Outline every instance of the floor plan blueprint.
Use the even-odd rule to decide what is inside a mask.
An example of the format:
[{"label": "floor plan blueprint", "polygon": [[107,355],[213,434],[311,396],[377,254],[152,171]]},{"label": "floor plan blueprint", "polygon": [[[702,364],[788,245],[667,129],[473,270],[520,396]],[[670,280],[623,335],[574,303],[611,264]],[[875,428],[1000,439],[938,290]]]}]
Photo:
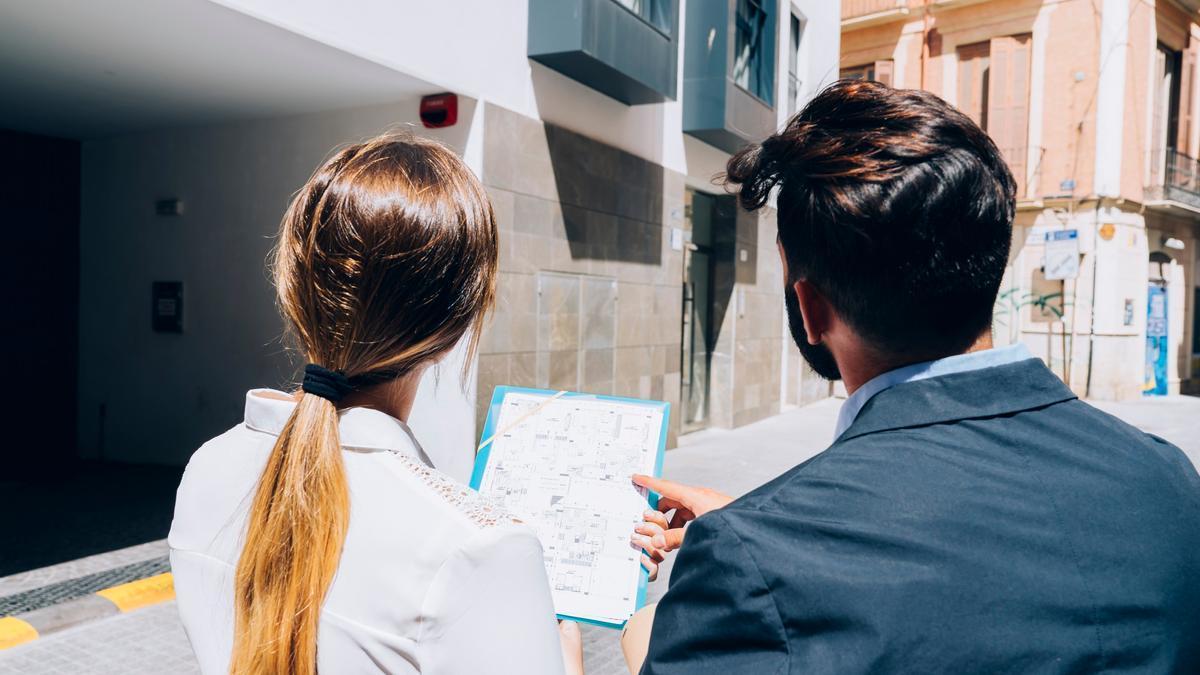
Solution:
[{"label": "floor plan blueprint", "polygon": [[485,439],[472,485],[535,528],[542,543],[557,614],[609,624],[622,624],[637,608],[639,589],[644,584],[639,561],[640,553],[629,540],[647,505],[645,492],[630,483],[632,473],[654,474],[660,464],[667,405],[656,402],[501,388],[494,399],[488,427],[494,435]]}]

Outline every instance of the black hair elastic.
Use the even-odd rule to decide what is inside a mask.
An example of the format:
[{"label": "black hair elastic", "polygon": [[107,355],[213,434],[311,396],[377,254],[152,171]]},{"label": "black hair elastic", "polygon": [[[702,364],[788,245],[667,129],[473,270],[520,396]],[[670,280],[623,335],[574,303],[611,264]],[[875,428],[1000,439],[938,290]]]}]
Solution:
[{"label": "black hair elastic", "polygon": [[341,401],[346,394],[355,390],[350,381],[342,372],[330,370],[322,366],[310,363],[306,365],[304,370],[305,374],[302,384],[302,391],[328,400],[335,404]]}]

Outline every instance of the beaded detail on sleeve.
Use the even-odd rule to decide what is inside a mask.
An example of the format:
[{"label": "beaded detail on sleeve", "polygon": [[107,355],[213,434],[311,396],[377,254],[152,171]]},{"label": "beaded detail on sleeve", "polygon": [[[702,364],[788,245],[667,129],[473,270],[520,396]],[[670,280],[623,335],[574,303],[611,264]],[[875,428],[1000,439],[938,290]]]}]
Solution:
[{"label": "beaded detail on sleeve", "polygon": [[489,527],[504,524],[522,522],[493,500],[458,482],[419,461],[401,453],[393,451],[393,455],[405,466],[437,494],[481,527]]}]

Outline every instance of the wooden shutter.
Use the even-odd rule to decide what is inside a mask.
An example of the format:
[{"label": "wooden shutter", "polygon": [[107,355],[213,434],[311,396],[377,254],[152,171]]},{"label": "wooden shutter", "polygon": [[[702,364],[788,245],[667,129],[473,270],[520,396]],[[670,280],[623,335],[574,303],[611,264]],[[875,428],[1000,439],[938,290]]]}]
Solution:
[{"label": "wooden shutter", "polygon": [[987,104],[990,42],[983,42],[959,46],[957,50],[958,61],[957,106],[962,112],[986,130],[987,126]]},{"label": "wooden shutter", "polygon": [[894,61],[890,60],[882,60],[874,62],[875,81],[889,86],[893,86]]},{"label": "wooden shutter", "polygon": [[1165,167],[1167,159],[1168,124],[1170,91],[1171,86],[1168,62],[1169,54],[1161,45],[1154,52],[1155,67],[1154,74],[1154,92],[1152,126],[1150,185],[1161,186],[1165,175]]},{"label": "wooden shutter", "polygon": [[1182,52],[1182,63],[1180,79],[1179,118],[1176,146],[1179,151],[1194,157],[1194,152],[1192,148],[1194,110],[1193,101],[1197,59],[1195,48],[1195,40],[1192,40],[1189,48]]},{"label": "wooden shutter", "polygon": [[1018,197],[1025,196],[1025,177],[1027,162],[1030,50],[1031,36],[1027,34],[994,38],[990,42],[990,71],[988,97],[988,121],[986,129],[1004,156],[1016,181]]},{"label": "wooden shutter", "polygon": [[925,44],[926,56],[922,75],[923,89],[944,97],[949,98],[943,88],[942,78],[943,62],[941,58],[943,47],[943,37],[936,27],[928,31]]}]

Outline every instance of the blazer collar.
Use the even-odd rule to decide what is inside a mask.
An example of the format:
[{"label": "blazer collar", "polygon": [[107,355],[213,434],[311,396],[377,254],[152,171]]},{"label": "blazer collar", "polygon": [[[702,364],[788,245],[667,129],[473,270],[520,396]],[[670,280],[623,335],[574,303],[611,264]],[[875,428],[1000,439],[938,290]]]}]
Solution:
[{"label": "blazer collar", "polygon": [[1003,415],[1037,408],[1077,398],[1073,392],[1036,357],[1014,363],[898,384],[877,394],[867,402],[851,426],[838,438],[838,442],[880,431],[916,427],[939,423]]},{"label": "blazer collar", "polygon": [[[431,467],[434,465],[404,422],[378,410],[356,407],[339,410],[339,435],[342,448],[359,451],[391,451],[409,456]],[[290,394],[268,389],[258,389],[247,392],[244,423],[248,428],[276,436],[280,434],[296,405]]]}]

